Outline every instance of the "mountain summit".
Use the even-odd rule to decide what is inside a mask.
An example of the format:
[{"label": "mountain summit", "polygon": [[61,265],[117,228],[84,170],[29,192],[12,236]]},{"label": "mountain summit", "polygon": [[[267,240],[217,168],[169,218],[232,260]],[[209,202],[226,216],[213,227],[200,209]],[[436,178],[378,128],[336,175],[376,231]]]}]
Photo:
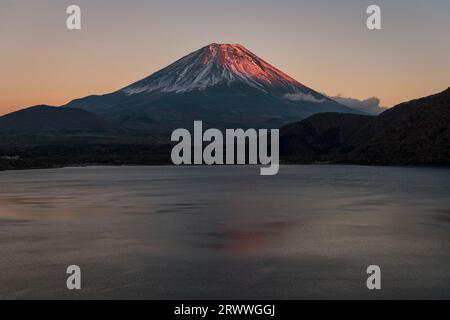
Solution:
[{"label": "mountain summit", "polygon": [[162,70],[145,79],[138,82],[122,90],[129,94],[159,91],[181,93],[196,90],[203,90],[221,84],[231,84],[235,82],[240,82],[265,92],[270,92],[274,89],[287,92],[299,92],[312,93],[312,90],[304,86],[297,81],[258,57],[240,44],[211,44],[188,55]]},{"label": "mountain summit", "polygon": [[358,113],[354,110],[344,106],[305,86],[260,58],[240,44],[210,44],[186,56],[148,77],[113,93],[101,96],[92,96],[72,101],[66,107],[79,108],[105,116],[125,127],[133,130],[165,135],[178,127],[190,128],[194,120],[202,120],[207,126],[221,128],[277,128],[287,123],[298,121],[316,113],[331,112]]}]

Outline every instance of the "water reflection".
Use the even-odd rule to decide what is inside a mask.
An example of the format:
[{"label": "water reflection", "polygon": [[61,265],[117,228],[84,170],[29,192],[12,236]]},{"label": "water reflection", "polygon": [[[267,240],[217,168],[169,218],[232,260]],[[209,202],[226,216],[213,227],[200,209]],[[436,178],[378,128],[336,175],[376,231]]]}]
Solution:
[{"label": "water reflection", "polygon": [[449,240],[450,228],[450,170],[426,168],[389,168],[346,166],[284,166],[277,177],[260,177],[252,167],[99,167],[0,173],[0,183],[5,187],[0,194],[0,298],[47,297],[66,297],[64,271],[68,264],[78,264],[87,269],[89,284],[83,292],[85,298],[221,298],[230,299],[346,297],[371,298],[364,288],[365,268],[374,263],[384,266],[387,289],[382,297],[448,297],[447,281],[450,262]]}]

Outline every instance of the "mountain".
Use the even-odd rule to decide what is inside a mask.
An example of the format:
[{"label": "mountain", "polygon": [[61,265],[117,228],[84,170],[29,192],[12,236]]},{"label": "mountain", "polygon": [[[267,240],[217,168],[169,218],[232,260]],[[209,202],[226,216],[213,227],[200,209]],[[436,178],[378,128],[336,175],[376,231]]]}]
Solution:
[{"label": "mountain", "polygon": [[105,119],[99,116],[80,109],[72,109],[41,105],[28,108],[0,117],[0,134],[17,134],[21,135],[30,134],[57,134],[70,133],[97,132],[107,132],[115,130],[112,124]]},{"label": "mountain", "polygon": [[149,135],[140,136],[132,135],[121,127],[100,116],[88,112],[84,110],[47,106],[35,106],[0,117],[0,170],[15,169],[50,168],[56,167],[95,164],[117,165],[130,164],[142,165],[167,164],[170,160],[170,148]]},{"label": "mountain", "polygon": [[280,151],[284,160],[298,162],[325,161],[352,163],[390,165],[394,164],[403,165],[450,165],[450,88],[440,93],[427,97],[403,103],[376,116],[363,116],[331,113],[319,114],[300,122],[283,127],[280,133]]},{"label": "mountain", "polygon": [[[302,121],[284,126],[280,131],[280,153],[282,161],[293,163],[305,163],[320,162],[389,165],[450,165],[450,88],[441,93],[401,104],[377,116],[335,113],[326,113],[316,114]],[[108,120],[83,110],[57,107],[39,106],[20,111],[0,118],[0,169],[16,169],[95,164],[122,165],[146,165],[170,163],[170,151],[172,146],[167,139],[146,134],[140,135],[133,134]]]},{"label": "mountain", "polygon": [[280,153],[284,159],[291,161],[307,162],[316,161],[330,161],[340,154],[345,152],[349,147],[349,140],[363,127],[373,120],[374,116],[370,116],[336,113],[323,113],[312,116],[298,123],[291,124],[283,127],[280,131]]},{"label": "mountain", "polygon": [[142,132],[162,133],[166,134],[179,127],[190,128],[194,120],[202,120],[206,126],[221,128],[277,128],[285,124],[303,119],[315,113],[328,112],[361,113],[338,103],[331,99],[305,86],[258,57],[241,45],[221,44],[211,44],[192,53],[146,78],[115,92],[100,96],[91,96],[73,101],[64,107],[82,109],[107,117],[113,121],[131,130]]}]

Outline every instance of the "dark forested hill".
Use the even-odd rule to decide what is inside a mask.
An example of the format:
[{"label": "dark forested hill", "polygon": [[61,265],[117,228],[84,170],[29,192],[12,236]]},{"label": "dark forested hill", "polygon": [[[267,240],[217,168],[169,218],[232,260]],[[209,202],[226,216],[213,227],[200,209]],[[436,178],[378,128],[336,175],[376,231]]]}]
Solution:
[{"label": "dark forested hill", "polygon": [[101,117],[80,109],[72,109],[48,106],[41,105],[28,108],[0,117],[0,133],[7,134],[34,134],[63,133],[74,132],[79,133],[88,131],[93,132],[101,132],[113,130],[113,125],[105,119]]},{"label": "dark forested hill", "polygon": [[450,165],[450,88],[438,94],[404,103],[386,111],[378,116],[362,116],[347,114],[326,113],[315,115],[298,123],[283,127],[280,134],[280,143],[282,158],[289,161],[300,162],[323,161],[387,165],[392,164],[415,165]]}]

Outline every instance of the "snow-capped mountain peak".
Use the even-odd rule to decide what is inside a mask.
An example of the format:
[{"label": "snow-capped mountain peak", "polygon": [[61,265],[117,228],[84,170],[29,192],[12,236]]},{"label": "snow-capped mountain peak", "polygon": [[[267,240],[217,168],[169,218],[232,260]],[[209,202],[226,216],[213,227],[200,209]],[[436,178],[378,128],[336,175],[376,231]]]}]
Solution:
[{"label": "snow-capped mountain peak", "polygon": [[144,79],[112,93],[98,96],[91,96],[75,100],[68,104],[68,107],[79,108],[110,117],[125,127],[133,130],[165,135],[177,128],[188,128],[196,120],[201,120],[210,127],[221,128],[279,128],[286,124],[301,120],[313,114],[324,112],[339,112],[358,113],[305,86],[260,58],[240,44],[211,44],[189,54],[165,68]]},{"label": "snow-capped mountain peak", "polygon": [[258,57],[240,44],[211,44],[184,57],[167,67],[142,80],[121,90],[129,95],[140,93],[150,93],[161,92],[182,93],[197,90],[201,90],[218,85],[240,82],[264,91],[280,90],[287,94],[302,93],[310,94],[312,90],[307,88],[289,76]]}]

